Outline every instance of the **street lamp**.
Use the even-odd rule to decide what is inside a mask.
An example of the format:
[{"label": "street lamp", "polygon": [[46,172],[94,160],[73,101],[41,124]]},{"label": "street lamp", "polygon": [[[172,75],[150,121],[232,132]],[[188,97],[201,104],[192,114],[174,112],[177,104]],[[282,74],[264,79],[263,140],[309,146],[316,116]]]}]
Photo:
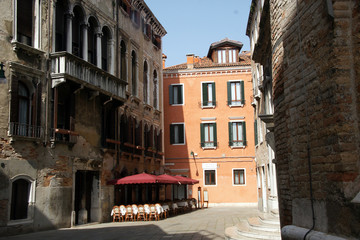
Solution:
[{"label": "street lamp", "polygon": [[4,65],[2,61],[0,64],[0,84],[5,83],[6,83],[5,72],[4,68],[3,70]]}]

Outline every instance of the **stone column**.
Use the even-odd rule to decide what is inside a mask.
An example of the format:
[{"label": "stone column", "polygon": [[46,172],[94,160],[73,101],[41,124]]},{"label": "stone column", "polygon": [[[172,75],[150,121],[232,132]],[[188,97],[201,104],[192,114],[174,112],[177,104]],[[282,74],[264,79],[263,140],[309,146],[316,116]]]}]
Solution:
[{"label": "stone column", "polygon": [[110,50],[110,60],[109,69],[109,73],[113,75],[115,74],[115,54],[116,56],[115,51],[115,41],[112,39],[111,38],[108,42],[108,47]]},{"label": "stone column", "polygon": [[88,61],[88,32],[89,24],[85,22],[82,25],[83,42],[82,47],[82,56],[85,61]]},{"label": "stone column", "polygon": [[96,54],[97,58],[96,64],[98,68],[102,68],[102,51],[101,53],[102,48],[101,39],[103,34],[102,33],[99,29],[98,32],[96,34],[96,52],[97,50]]},{"label": "stone column", "polygon": [[66,39],[66,50],[68,53],[72,53],[72,19],[74,15],[73,12],[70,11],[66,13],[66,30],[67,34]]}]

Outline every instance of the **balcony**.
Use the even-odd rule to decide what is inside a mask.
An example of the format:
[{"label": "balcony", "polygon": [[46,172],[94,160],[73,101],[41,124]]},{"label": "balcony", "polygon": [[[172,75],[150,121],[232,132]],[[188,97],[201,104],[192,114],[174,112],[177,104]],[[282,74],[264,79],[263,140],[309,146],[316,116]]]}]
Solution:
[{"label": "balcony", "polygon": [[126,98],[125,92],[126,86],[126,81],[120,79],[107,72],[84,60],[66,52],[57,52],[50,55],[52,63],[51,77],[52,79],[52,86],[53,88],[60,84],[69,80],[76,82],[89,88],[93,90],[98,91],[108,96],[118,100],[124,102]]},{"label": "balcony", "polygon": [[9,133],[8,131],[9,136],[16,136],[30,138],[34,139],[38,139],[43,137],[43,131],[42,127],[25,124],[14,122],[10,122],[9,125]]}]

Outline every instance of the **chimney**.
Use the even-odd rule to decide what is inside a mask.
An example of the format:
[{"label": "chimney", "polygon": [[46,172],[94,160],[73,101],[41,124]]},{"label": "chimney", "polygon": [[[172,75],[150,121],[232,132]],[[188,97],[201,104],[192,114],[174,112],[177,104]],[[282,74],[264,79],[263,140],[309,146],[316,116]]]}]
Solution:
[{"label": "chimney", "polygon": [[164,54],[162,54],[162,65],[164,70],[165,66],[165,62],[167,58],[168,57]]},{"label": "chimney", "polygon": [[187,68],[189,69],[193,69],[194,67],[194,54],[188,54],[186,55],[187,57]]}]

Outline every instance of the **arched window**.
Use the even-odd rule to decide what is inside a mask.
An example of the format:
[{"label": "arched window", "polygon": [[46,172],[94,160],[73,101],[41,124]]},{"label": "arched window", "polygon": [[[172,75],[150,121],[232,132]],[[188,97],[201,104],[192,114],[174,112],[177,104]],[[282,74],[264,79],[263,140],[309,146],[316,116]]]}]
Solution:
[{"label": "arched window", "polygon": [[126,51],[126,45],[124,41],[121,41],[121,57],[120,55],[121,59],[121,79],[127,81],[127,68],[126,53],[127,49]]},{"label": "arched window", "polygon": [[149,85],[148,80],[148,65],[146,61],[144,62],[143,79],[143,100],[145,103],[149,103],[148,99],[149,97],[148,90],[149,86],[147,85]]},{"label": "arched window", "polygon": [[97,38],[97,34],[96,29],[98,26],[96,19],[94,17],[90,17],[89,20],[88,39],[88,61],[93,64],[96,65],[97,63],[97,43],[96,45]]},{"label": "arched window", "polygon": [[11,205],[10,220],[13,220],[24,219],[28,218],[28,208],[30,200],[30,190],[31,184],[28,180],[20,178],[22,179],[20,179],[15,180],[12,184],[12,188]]},{"label": "arched window", "polygon": [[137,78],[136,80],[137,76],[137,57],[135,51],[132,51],[131,58],[132,56],[132,72],[131,76],[132,82],[132,95],[136,96],[137,94]]},{"label": "arched window", "polygon": [[58,0],[56,3],[56,24],[55,43],[55,50],[56,52],[61,51],[66,51],[66,32],[65,30],[66,26],[65,11],[67,8],[63,0]]},{"label": "arched window", "polygon": [[154,70],[153,75],[153,84],[154,86],[153,90],[154,88],[153,97],[153,104],[154,108],[158,109],[159,108],[158,105],[158,99],[159,95],[158,82],[157,72],[158,71]]},{"label": "arched window", "polygon": [[[83,46],[83,38],[82,25],[84,21],[84,15],[82,10],[79,6],[75,6],[73,10],[74,15],[72,21],[72,39],[71,48],[72,54],[73,54],[79,57],[83,58],[82,50]],[[66,33],[69,34],[71,33]]]},{"label": "arched window", "polygon": [[101,65],[103,70],[105,71],[109,71],[110,61],[111,63],[110,57],[112,53],[109,51],[111,50],[110,47],[111,34],[109,28],[105,27],[104,26],[102,32],[103,34],[101,43],[102,49],[101,51],[102,55],[102,63]]}]

